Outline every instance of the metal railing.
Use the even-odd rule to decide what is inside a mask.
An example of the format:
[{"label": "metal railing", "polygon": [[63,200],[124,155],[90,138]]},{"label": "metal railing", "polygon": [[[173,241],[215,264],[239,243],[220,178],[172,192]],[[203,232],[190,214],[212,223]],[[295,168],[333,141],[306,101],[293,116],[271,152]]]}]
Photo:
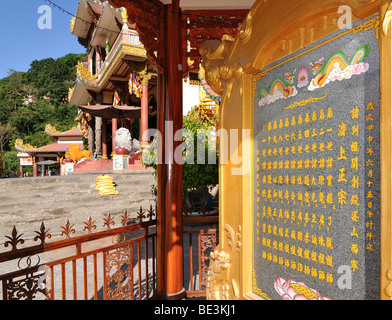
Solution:
[{"label": "metal railing", "polygon": [[[69,221],[59,230],[59,234],[49,233],[43,222],[39,231],[35,231],[34,241],[39,243],[30,247],[25,245],[25,238],[14,228],[4,245],[9,251],[0,253],[0,299],[5,300],[143,300],[154,298],[156,285],[156,207],[148,210],[141,209],[136,214],[138,218],[132,218],[126,211],[120,217],[120,226],[116,227],[115,219],[109,214],[103,220],[103,231],[96,231],[98,223],[90,217],[83,225],[83,235],[73,237],[77,229]],[[210,254],[217,246],[218,232],[216,228],[218,217],[201,215],[194,217],[184,216],[184,285],[188,297],[205,297],[206,282]],[[46,241],[53,237],[64,237],[55,241]]]},{"label": "metal railing", "polygon": [[121,217],[121,226],[114,229],[115,221],[109,214],[104,220],[103,225],[106,231],[93,232],[97,227],[96,223],[89,218],[82,229],[88,234],[71,238],[76,229],[68,220],[60,233],[65,239],[47,243],[46,240],[52,236],[42,223],[34,241],[40,241],[39,245],[18,249],[25,241],[15,227],[5,243],[5,247],[11,247],[11,251],[0,254],[0,270],[1,296],[3,300],[52,300],[83,299],[108,300],[149,299],[155,295],[155,283],[156,229],[155,210],[139,210],[137,219],[131,219],[126,211]]},{"label": "metal railing", "polygon": [[183,236],[184,248],[184,286],[186,291],[186,295],[188,298],[201,297],[206,297],[207,276],[210,260],[210,253],[213,252],[218,244],[219,232],[217,227],[218,225],[218,215],[210,216],[201,215],[192,217],[184,216],[183,220],[184,224]]}]

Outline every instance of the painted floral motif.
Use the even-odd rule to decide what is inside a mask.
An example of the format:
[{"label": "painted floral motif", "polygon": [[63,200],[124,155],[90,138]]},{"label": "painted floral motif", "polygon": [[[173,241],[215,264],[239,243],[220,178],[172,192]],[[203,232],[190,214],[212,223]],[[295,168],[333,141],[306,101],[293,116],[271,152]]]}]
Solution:
[{"label": "painted floral motif", "polygon": [[364,62],[364,60],[368,55],[370,51],[370,45],[363,45],[359,48],[358,48],[353,58],[349,62],[346,56],[341,50],[331,55],[325,64],[320,67],[315,75],[315,78],[311,82],[308,88],[311,91],[323,87],[329,83],[337,80],[340,81],[344,80],[349,79],[354,75],[359,75],[368,71],[369,67],[369,64]]},{"label": "painted floral motif", "polygon": [[301,282],[296,282],[292,280],[287,281],[277,276],[277,279],[274,284],[275,289],[284,300],[331,300],[331,299],[321,296],[318,291],[310,288]]},{"label": "painted floral motif", "polygon": [[307,86],[309,83],[309,72],[307,67],[303,66],[299,69],[297,77],[297,84],[298,88],[301,88]]}]

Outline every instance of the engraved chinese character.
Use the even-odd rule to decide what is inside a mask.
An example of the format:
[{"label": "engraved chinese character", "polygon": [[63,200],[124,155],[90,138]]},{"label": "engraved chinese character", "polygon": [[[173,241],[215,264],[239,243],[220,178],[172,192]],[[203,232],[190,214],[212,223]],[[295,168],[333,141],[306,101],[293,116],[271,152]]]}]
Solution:
[{"label": "engraved chinese character", "polygon": [[347,128],[346,124],[342,122],[342,123],[338,125],[339,129],[338,127],[338,137],[345,137],[346,135]]},{"label": "engraved chinese character", "polygon": [[357,105],[355,108],[353,108],[351,112],[350,112],[352,116],[352,119],[359,119],[359,109]]}]

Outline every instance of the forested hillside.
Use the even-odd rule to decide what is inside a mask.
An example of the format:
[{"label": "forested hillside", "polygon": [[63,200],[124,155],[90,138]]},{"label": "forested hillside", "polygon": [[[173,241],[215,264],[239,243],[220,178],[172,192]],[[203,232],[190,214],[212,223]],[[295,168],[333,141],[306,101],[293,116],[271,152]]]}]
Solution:
[{"label": "forested hillside", "polygon": [[49,58],[41,60],[36,60],[31,63],[30,68],[27,72],[21,72],[10,70],[8,76],[0,80],[0,151],[10,170],[15,171],[19,169],[17,153],[14,147],[15,140],[20,138],[26,143],[39,147],[53,142],[53,139],[46,135],[44,131],[46,124],[50,123],[60,131],[68,130],[78,124],[73,120],[77,114],[77,107],[68,104],[67,99],[69,88],[73,87],[76,76],[76,66],[78,61],[86,61],[88,54],[69,54],[58,59]]}]

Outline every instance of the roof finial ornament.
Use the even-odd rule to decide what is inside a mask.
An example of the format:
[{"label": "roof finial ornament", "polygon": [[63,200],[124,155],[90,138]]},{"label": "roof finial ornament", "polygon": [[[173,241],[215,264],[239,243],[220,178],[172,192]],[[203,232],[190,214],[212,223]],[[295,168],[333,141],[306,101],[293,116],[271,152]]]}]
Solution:
[{"label": "roof finial ornament", "polygon": [[128,26],[128,17],[127,10],[126,8],[122,8],[122,15],[123,21],[123,25],[122,29],[124,30],[125,28],[125,30],[129,29]]}]

